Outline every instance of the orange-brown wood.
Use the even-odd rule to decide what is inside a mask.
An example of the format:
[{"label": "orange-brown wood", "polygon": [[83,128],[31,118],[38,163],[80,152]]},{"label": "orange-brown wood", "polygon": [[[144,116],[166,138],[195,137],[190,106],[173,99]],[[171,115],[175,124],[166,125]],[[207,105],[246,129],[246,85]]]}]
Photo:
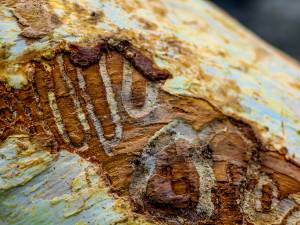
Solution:
[{"label": "orange-brown wood", "polygon": [[[126,59],[115,51],[110,51],[99,60],[105,63],[105,68],[98,62],[88,66],[75,66],[71,61],[68,54],[57,55],[54,59],[31,63],[32,71],[30,83],[23,90],[14,90],[0,83],[0,136],[2,141],[11,134],[24,133],[29,134],[35,142],[51,151],[58,151],[65,149],[78,154],[99,166],[99,174],[105,177],[112,192],[131,200],[133,210],[169,224],[263,224],[264,219],[279,224],[285,224],[289,215],[299,207],[295,199],[291,202],[291,195],[300,194],[300,168],[288,161],[278,153],[268,151],[266,147],[262,146],[251,127],[239,121],[226,117],[203,100],[170,95],[161,89],[161,81],[150,81],[132,66],[131,86],[124,81],[125,77],[124,64]],[[278,214],[278,218],[274,219],[272,213],[285,207],[288,210]],[[149,175],[149,179],[141,176],[150,166],[153,170]],[[131,97],[127,99],[125,91],[131,89]],[[184,139],[179,135],[184,132]],[[106,71],[108,76],[102,73]]]}]

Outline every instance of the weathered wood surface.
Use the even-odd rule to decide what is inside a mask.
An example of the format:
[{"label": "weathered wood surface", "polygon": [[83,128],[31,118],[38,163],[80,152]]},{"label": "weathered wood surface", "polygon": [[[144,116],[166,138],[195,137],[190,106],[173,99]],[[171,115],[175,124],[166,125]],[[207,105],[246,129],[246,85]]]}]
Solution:
[{"label": "weathered wood surface", "polygon": [[0,18],[1,38],[0,129],[0,221],[4,224],[244,224],[267,224],[296,225],[300,223],[300,204],[299,131],[300,69],[296,64],[254,37],[217,9],[206,2],[180,1],[151,2],[137,1],[105,1],[101,3],[94,1],[4,1]]}]

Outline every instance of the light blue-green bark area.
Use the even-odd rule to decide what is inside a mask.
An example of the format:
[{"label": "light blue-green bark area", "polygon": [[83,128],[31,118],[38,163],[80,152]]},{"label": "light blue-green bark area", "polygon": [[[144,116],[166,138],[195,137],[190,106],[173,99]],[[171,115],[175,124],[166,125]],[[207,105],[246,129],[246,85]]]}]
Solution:
[{"label": "light blue-green bark area", "polygon": [[[92,224],[102,224],[100,225],[112,224],[124,219],[124,215],[116,211],[114,207],[114,199],[108,193],[104,183],[96,173],[96,169],[88,162],[82,159],[78,156],[62,150],[58,155],[52,155],[45,151],[38,149],[25,139],[27,137],[10,137],[4,142],[0,148],[0,220],[1,224],[27,225],[37,225]],[[18,145],[20,140],[22,140],[22,148]]]}]

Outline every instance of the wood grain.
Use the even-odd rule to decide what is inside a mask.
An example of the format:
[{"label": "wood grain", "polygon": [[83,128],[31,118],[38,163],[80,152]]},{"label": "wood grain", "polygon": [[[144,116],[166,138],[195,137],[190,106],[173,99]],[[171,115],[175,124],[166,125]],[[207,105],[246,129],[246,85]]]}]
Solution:
[{"label": "wood grain", "polygon": [[269,151],[267,147],[262,145],[255,133],[249,125],[225,116],[203,100],[187,97],[172,96],[161,89],[161,81],[151,81],[145,76],[120,54],[112,49],[100,57],[83,66],[73,63],[69,53],[60,53],[54,59],[29,63],[31,82],[22,90],[11,89],[3,83],[0,84],[0,137],[2,141],[12,134],[28,134],[34,142],[53,153],[64,149],[76,153],[98,166],[100,175],[106,177],[110,190],[118,196],[128,198],[132,206],[132,210],[167,224],[295,224],[299,223],[300,168],[288,161],[279,153]]}]

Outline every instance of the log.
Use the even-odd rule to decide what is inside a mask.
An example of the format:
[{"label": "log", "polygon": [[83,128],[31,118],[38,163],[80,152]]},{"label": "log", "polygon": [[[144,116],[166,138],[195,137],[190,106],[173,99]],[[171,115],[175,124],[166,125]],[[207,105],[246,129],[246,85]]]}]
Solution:
[{"label": "log", "polygon": [[300,225],[300,68],[297,62],[265,43],[213,4],[205,1],[179,0],[154,1],[134,0],[79,1],[65,0],[2,0],[0,7],[0,166],[0,224],[40,225],[73,224],[138,224],[197,224]]}]

